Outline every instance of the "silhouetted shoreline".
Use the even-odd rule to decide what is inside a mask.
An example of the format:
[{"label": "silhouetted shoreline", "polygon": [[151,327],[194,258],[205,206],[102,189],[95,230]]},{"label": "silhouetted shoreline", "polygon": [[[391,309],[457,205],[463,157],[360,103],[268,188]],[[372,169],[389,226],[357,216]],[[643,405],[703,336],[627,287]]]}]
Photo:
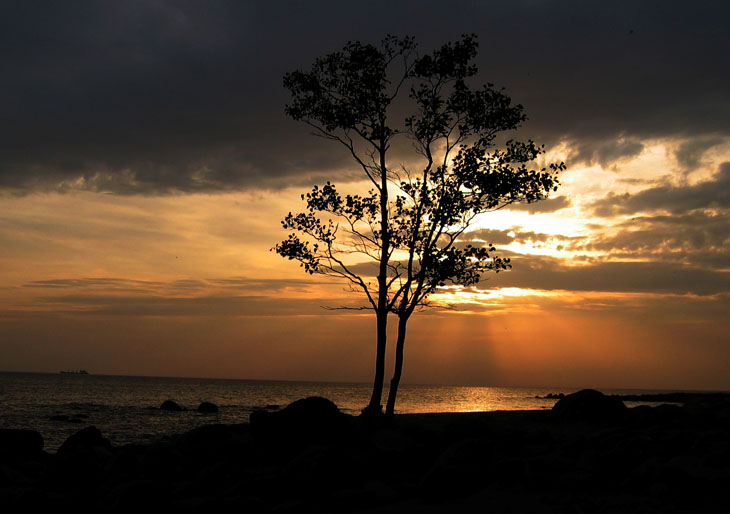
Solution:
[{"label": "silhouetted shoreline", "polygon": [[[683,392],[674,392],[642,394],[612,394],[611,396],[625,402],[633,402],[672,403],[683,404],[687,403],[712,401],[730,397],[730,393],[722,392]],[[567,396],[563,393],[550,393],[540,398],[551,399],[559,399]]]},{"label": "silhouetted shoreline", "polygon": [[397,415],[391,420],[384,418],[369,419],[342,414],[332,402],[316,397],[297,401],[280,410],[260,410],[251,415],[251,423],[205,425],[180,435],[171,435],[149,443],[113,446],[95,427],[86,427],[67,439],[56,454],[44,452],[41,435],[30,430],[0,430],[0,500],[11,512],[67,508],[77,512],[124,512],[137,507],[185,512],[210,512],[217,508],[249,512],[399,512],[724,512],[730,509],[730,496],[725,487],[730,477],[730,394],[688,393],[670,397],[683,403],[628,408],[617,398],[586,389],[560,399],[551,411],[510,411]]}]

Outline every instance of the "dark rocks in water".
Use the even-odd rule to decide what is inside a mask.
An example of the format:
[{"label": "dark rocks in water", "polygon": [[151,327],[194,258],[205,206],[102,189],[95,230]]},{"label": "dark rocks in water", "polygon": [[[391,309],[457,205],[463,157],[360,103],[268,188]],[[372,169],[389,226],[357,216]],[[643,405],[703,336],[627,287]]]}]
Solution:
[{"label": "dark rocks in water", "polygon": [[280,407],[280,405],[276,404],[269,404],[265,406],[266,411],[267,410],[278,410]]},{"label": "dark rocks in water", "polygon": [[218,413],[219,409],[217,405],[211,402],[204,401],[198,406],[197,411],[203,413]]},{"label": "dark rocks in water", "polygon": [[621,400],[615,397],[605,395],[598,391],[590,389],[585,389],[574,393],[568,394],[553,406],[552,411],[558,419],[567,420],[601,422],[613,422],[622,421],[626,413],[627,408]]},{"label": "dark rocks in water", "polygon": [[250,418],[251,428],[254,435],[263,439],[277,439],[283,444],[298,444],[304,442],[328,442],[337,439],[343,435],[347,416],[341,413],[336,405],[330,400],[320,397],[310,397],[293,402],[280,411],[270,412],[266,410],[258,410],[251,413]]},{"label": "dark rocks in water", "polygon": [[174,400],[168,399],[161,404],[160,409],[161,410],[179,412],[187,410],[181,406],[176,402]]},{"label": "dark rocks in water", "polygon": [[57,414],[49,417],[50,420],[55,421],[61,421],[71,423],[82,423],[84,419],[88,419],[89,416],[84,414],[75,414],[70,416],[62,414]]},{"label": "dark rocks in water", "polygon": [[548,393],[548,394],[544,396],[536,395],[535,398],[538,399],[560,399],[566,396],[565,395],[564,393]]},{"label": "dark rocks in water", "polygon": [[6,454],[10,454],[22,456],[32,455],[41,451],[44,446],[44,442],[43,438],[38,432],[26,429],[0,429],[0,452]]}]

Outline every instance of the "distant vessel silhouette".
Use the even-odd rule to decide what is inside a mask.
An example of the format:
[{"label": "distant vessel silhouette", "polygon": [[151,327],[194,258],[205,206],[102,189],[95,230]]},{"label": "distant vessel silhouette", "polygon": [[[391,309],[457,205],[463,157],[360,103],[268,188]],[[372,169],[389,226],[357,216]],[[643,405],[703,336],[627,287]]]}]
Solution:
[{"label": "distant vessel silhouette", "polygon": [[78,369],[80,370],[74,370],[60,371],[61,374],[76,374],[87,375],[90,373],[89,372],[83,369]]}]

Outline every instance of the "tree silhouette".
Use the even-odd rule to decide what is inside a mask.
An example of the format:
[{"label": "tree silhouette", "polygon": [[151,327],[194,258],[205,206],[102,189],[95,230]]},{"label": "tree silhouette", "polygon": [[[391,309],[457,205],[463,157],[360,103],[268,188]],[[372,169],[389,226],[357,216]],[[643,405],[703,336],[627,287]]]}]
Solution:
[{"label": "tree silhouette", "polygon": [[[393,415],[402,369],[407,324],[412,314],[438,289],[448,285],[469,286],[477,283],[485,272],[509,269],[509,259],[498,258],[491,244],[475,246],[461,242],[465,232],[481,214],[518,202],[533,202],[544,198],[558,186],[557,173],[565,168],[563,162],[536,169],[529,167],[545,150],[530,140],[497,143],[500,133],[515,129],[526,119],[521,105],[513,105],[509,97],[489,83],[473,89],[466,81],[478,72],[473,62],[477,52],[476,36],[466,35],[456,42],[448,43],[429,54],[419,55],[413,38],[386,37],[379,46],[350,41],[342,50],[316,59],[309,71],[292,71],[283,77],[292,99],[285,109],[286,114],[311,126],[317,135],[342,145],[372,185],[368,193],[342,195],[330,181],[301,197],[307,205],[303,213],[289,213],[281,224],[292,233],[274,248],[279,255],[299,261],[306,271],[338,277],[365,296],[366,305],[360,308],[373,310],[376,318],[376,360],[372,396],[363,413],[381,413],[388,317],[394,314],[398,320],[394,374],[390,386],[385,414]],[[391,165],[392,143],[398,137],[410,138],[417,166]],[[410,115],[397,116],[407,108]]]}]

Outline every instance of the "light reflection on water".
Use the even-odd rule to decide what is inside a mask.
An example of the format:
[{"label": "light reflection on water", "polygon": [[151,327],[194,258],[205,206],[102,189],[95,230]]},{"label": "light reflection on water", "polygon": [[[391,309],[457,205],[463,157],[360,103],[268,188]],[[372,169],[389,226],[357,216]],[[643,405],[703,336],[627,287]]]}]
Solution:
[{"label": "light reflection on water", "polygon": [[[344,413],[357,414],[367,404],[370,394],[370,384],[143,377],[88,375],[11,373],[0,372],[0,406],[4,414],[0,418],[0,428],[29,428],[39,431],[44,437],[46,450],[55,451],[66,438],[85,426],[95,425],[115,444],[138,442],[185,431],[205,423],[243,423],[253,410],[271,405],[285,406],[295,400],[309,396],[322,396],[333,400]],[[550,393],[571,393],[575,388],[525,388],[406,385],[401,386],[398,397],[397,413],[407,413],[550,409],[556,400],[540,398]],[[173,399],[189,410],[181,413],[160,411],[158,406],[167,399]],[[217,415],[200,414],[195,410],[202,401],[210,401],[221,407]],[[606,393],[640,394],[658,391],[602,390]],[[383,399],[387,399],[387,387]]]}]

